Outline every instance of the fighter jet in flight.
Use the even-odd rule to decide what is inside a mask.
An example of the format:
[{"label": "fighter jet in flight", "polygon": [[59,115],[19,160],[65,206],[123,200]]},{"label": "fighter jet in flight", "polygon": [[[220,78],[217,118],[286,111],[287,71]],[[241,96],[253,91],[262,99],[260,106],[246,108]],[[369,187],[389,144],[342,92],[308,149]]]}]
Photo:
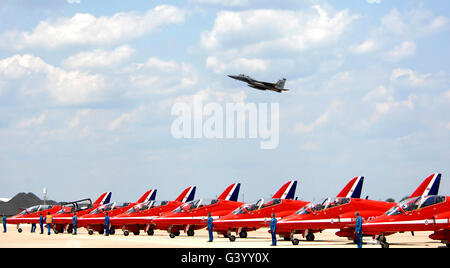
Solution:
[{"label": "fighter jet in flight", "polygon": [[284,78],[276,83],[272,83],[260,81],[254,79],[249,76],[242,74],[241,74],[237,76],[232,75],[228,75],[229,77],[234,79],[237,80],[242,81],[247,83],[249,87],[255,88],[261,90],[269,90],[281,93],[284,91],[289,91],[289,89],[285,89],[284,86],[285,86],[286,78]]}]

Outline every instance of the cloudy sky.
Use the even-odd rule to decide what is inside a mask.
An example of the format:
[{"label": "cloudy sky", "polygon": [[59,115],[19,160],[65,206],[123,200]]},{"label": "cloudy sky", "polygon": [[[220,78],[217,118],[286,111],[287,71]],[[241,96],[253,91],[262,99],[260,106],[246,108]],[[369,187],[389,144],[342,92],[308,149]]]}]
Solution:
[{"label": "cloudy sky", "polygon": [[[63,201],[96,196],[103,191],[114,191],[113,200],[134,201],[149,188],[157,188],[159,199],[173,199],[185,186],[198,185],[197,197],[214,197],[233,181],[242,182],[241,192],[247,202],[269,195],[290,178],[299,180],[297,195],[306,201],[334,195],[354,176],[366,176],[363,194],[375,199],[401,198],[414,190],[422,179],[435,172],[443,173],[441,193],[450,194],[450,152],[450,5],[448,1],[376,0],[340,1],[308,0],[267,1],[263,0],[109,1],[91,0],[3,0],[0,6],[0,197],[10,197],[21,191],[41,193],[46,186],[51,198]],[[280,144],[276,150],[261,150],[257,139],[173,139],[170,130],[172,122],[171,107],[176,101],[189,99],[198,95],[207,101],[222,103],[241,101],[256,103],[280,103]],[[286,76],[290,92],[283,94],[253,90],[225,75],[244,73],[263,80],[274,81]]]}]

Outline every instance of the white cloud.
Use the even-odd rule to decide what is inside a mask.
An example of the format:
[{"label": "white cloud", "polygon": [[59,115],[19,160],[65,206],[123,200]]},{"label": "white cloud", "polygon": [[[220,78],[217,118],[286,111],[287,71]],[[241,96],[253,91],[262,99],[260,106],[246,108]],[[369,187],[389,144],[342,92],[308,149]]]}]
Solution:
[{"label": "white cloud", "polygon": [[267,70],[268,66],[267,62],[261,59],[253,58],[254,59],[246,58],[237,58],[228,63],[225,63],[214,56],[209,56],[206,61],[206,66],[211,69],[216,73],[222,73],[226,71],[236,71],[238,70],[242,72],[252,72],[263,71]]},{"label": "white cloud", "polygon": [[25,120],[22,121],[18,123],[18,127],[21,128],[30,128],[43,124],[46,120],[46,113],[42,114],[38,117],[33,118]]},{"label": "white cloud", "polygon": [[144,106],[141,106],[136,109],[130,112],[126,113],[124,113],[110,123],[108,127],[109,130],[112,131],[116,130],[122,127],[122,125],[127,123],[140,121],[139,120],[141,115],[145,108]]},{"label": "white cloud", "polygon": [[216,6],[236,7],[245,6],[249,4],[249,1],[247,0],[230,0],[226,1],[220,0],[189,0],[189,2],[190,2],[203,5]]},{"label": "white cloud", "polygon": [[366,1],[370,4],[380,4],[381,2],[381,0],[368,0]]},{"label": "white cloud", "polygon": [[115,66],[120,64],[131,56],[135,51],[132,47],[125,45],[117,48],[112,51],[108,51],[101,49],[96,49],[92,51],[81,52],[64,60],[62,64],[64,66],[73,69],[87,68],[104,67],[110,67]]},{"label": "white cloud", "polygon": [[387,56],[392,60],[397,60],[406,58],[411,56],[415,54],[416,49],[416,45],[414,42],[408,41],[404,41],[406,42],[403,42],[387,53]]},{"label": "white cloud", "polygon": [[324,113],[319,116],[315,121],[308,125],[305,124],[301,122],[296,124],[295,127],[294,131],[297,133],[308,133],[313,131],[318,127],[324,126],[324,125],[328,123],[331,117],[342,105],[341,101],[335,100],[329,105],[329,106]]},{"label": "white cloud", "polygon": [[67,3],[72,4],[80,4],[81,2],[81,0],[67,0]]},{"label": "white cloud", "polygon": [[89,45],[110,44],[138,37],[158,30],[165,26],[184,22],[185,15],[183,11],[175,7],[168,5],[158,6],[142,15],[132,12],[122,12],[109,16],[96,17],[91,14],[85,13],[79,13],[70,18],[63,18],[56,21],[42,21],[30,32],[7,32],[1,37],[4,46],[12,46],[17,49],[36,46],[43,47],[52,48],[69,45],[91,44]]},{"label": "white cloud", "polygon": [[300,150],[303,151],[309,152],[311,151],[315,151],[319,149],[321,147],[317,144],[312,142],[307,142],[305,143],[300,146]]},{"label": "white cloud", "polygon": [[69,128],[72,129],[77,127],[80,125],[81,121],[82,118],[88,116],[90,112],[90,110],[88,109],[85,109],[77,111],[76,115],[72,118],[68,125]]},{"label": "white cloud", "polygon": [[128,80],[132,86],[140,90],[127,93],[129,95],[156,94],[166,94],[173,93],[184,88],[189,88],[197,84],[198,80],[198,75],[196,70],[192,65],[173,61],[167,61],[154,57],[152,57],[144,63],[138,64],[133,64],[125,68],[124,71],[128,76]]},{"label": "white cloud", "polygon": [[363,101],[367,101],[365,102],[372,101],[376,101],[382,99],[386,99],[384,98],[388,97],[388,91],[385,86],[380,86],[378,87],[364,96]]},{"label": "white cloud", "polygon": [[101,75],[94,75],[77,71],[66,71],[60,68],[47,64],[41,58],[26,54],[24,55],[17,55],[1,60],[0,61],[0,75],[9,80],[19,80],[23,83],[28,80],[32,80],[35,75],[45,77],[38,79],[38,83],[32,86],[37,88],[42,87],[59,103],[66,104],[82,103],[95,100],[95,98],[102,90],[105,86],[105,78]]},{"label": "white cloud", "polygon": [[405,69],[399,68],[393,70],[391,75],[390,77],[390,81],[393,82],[405,82],[409,85],[414,86],[419,86],[424,85],[431,76],[430,74],[422,74],[424,75],[416,74],[413,70],[409,69]]},{"label": "white cloud", "polygon": [[367,40],[362,43],[361,44],[352,46],[351,50],[356,53],[359,54],[363,54],[371,52],[375,50],[376,48],[376,44],[374,40]]},{"label": "white cloud", "polygon": [[400,13],[397,9],[393,8],[387,15],[382,18],[382,29],[386,32],[393,34],[397,36],[408,38],[422,36],[431,34],[445,29],[448,24],[448,18],[443,16],[439,16],[435,17],[431,11],[424,9],[420,8],[411,10],[408,12]]},{"label": "white cloud", "polygon": [[274,48],[279,49],[286,49],[290,51],[301,51],[315,45],[326,43],[338,39],[347,28],[358,16],[352,15],[346,10],[338,12],[332,15],[328,13],[319,6],[314,6],[315,13],[300,11],[272,10],[254,10],[235,12],[223,11],[218,13],[212,30],[203,33],[201,39],[202,46],[209,50],[218,49],[222,49],[231,46],[240,46],[244,49],[238,51],[242,54],[254,54],[263,52],[268,49]]}]

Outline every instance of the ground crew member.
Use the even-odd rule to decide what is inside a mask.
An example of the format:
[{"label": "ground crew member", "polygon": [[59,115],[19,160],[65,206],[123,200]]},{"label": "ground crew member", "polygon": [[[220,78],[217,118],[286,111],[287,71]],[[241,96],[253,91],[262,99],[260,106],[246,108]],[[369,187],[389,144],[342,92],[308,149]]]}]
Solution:
[{"label": "ground crew member", "polygon": [[77,216],[75,212],[73,214],[72,225],[73,223],[73,235],[77,235]]},{"label": "ground crew member", "polygon": [[106,211],[106,215],[104,220],[105,230],[105,236],[109,236],[110,230],[110,218],[107,212]]},{"label": "ground crew member", "polygon": [[209,234],[209,241],[207,242],[213,242],[213,219],[211,215],[211,213],[209,213],[208,216],[207,223],[207,227]]},{"label": "ground crew member", "polygon": [[6,223],[7,225],[7,219],[5,215],[3,213],[3,226],[4,230],[3,233],[6,233],[7,232],[7,228]]},{"label": "ground crew member", "polygon": [[34,223],[32,223],[31,229],[31,233],[34,233],[36,229],[36,224]]},{"label": "ground crew member", "polygon": [[48,212],[48,215],[46,217],[46,224],[48,231],[48,235],[52,234],[51,233],[51,227],[53,223],[53,219],[51,215],[50,216],[50,212]]},{"label": "ground crew member", "polygon": [[271,246],[276,246],[277,242],[276,235],[276,230],[277,220],[275,216],[275,213],[272,214],[272,219],[270,223],[270,230],[272,238],[272,242]]},{"label": "ground crew member", "polygon": [[44,219],[42,213],[40,215],[39,223],[41,232],[39,233],[42,234],[44,233],[43,223],[44,225]]},{"label": "ground crew member", "polygon": [[360,212],[356,212],[356,221],[355,230],[355,234],[357,238],[357,242],[358,248],[362,248],[363,242],[363,230],[362,228],[363,220],[359,213]]}]

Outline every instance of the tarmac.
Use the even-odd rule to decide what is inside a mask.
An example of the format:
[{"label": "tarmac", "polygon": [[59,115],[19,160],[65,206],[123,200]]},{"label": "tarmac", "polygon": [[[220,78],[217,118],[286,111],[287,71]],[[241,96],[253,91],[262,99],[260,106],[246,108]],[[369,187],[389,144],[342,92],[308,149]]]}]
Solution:
[{"label": "tarmac", "polygon": [[[206,230],[197,230],[194,237],[189,237],[182,232],[180,236],[171,239],[166,231],[155,231],[154,236],[148,236],[144,231],[138,236],[131,234],[128,236],[124,236],[121,230],[117,230],[115,235],[107,236],[96,234],[90,236],[84,228],[78,230],[78,235],[76,236],[67,233],[54,235],[53,231],[49,236],[46,231],[42,236],[38,225],[36,233],[30,233],[30,225],[20,225],[24,232],[18,233],[15,225],[8,225],[8,233],[0,232],[0,248],[269,248],[271,243],[271,238],[267,229],[262,229],[248,233],[248,238],[242,239],[238,237],[235,242],[231,242],[225,237],[214,234],[214,243],[208,243],[208,234]],[[326,230],[321,233],[315,233],[315,241],[309,242],[296,234],[296,238],[300,239],[299,245],[295,246],[289,241],[280,240],[279,238],[277,248],[356,248],[355,244],[345,238],[341,238],[334,235],[337,230]],[[386,237],[391,248],[441,248],[446,246],[438,241],[434,241],[428,238],[431,232],[416,232],[414,236],[410,233],[401,233]],[[371,237],[364,237],[364,248],[382,248]],[[4,231],[2,225],[0,231]]]}]

